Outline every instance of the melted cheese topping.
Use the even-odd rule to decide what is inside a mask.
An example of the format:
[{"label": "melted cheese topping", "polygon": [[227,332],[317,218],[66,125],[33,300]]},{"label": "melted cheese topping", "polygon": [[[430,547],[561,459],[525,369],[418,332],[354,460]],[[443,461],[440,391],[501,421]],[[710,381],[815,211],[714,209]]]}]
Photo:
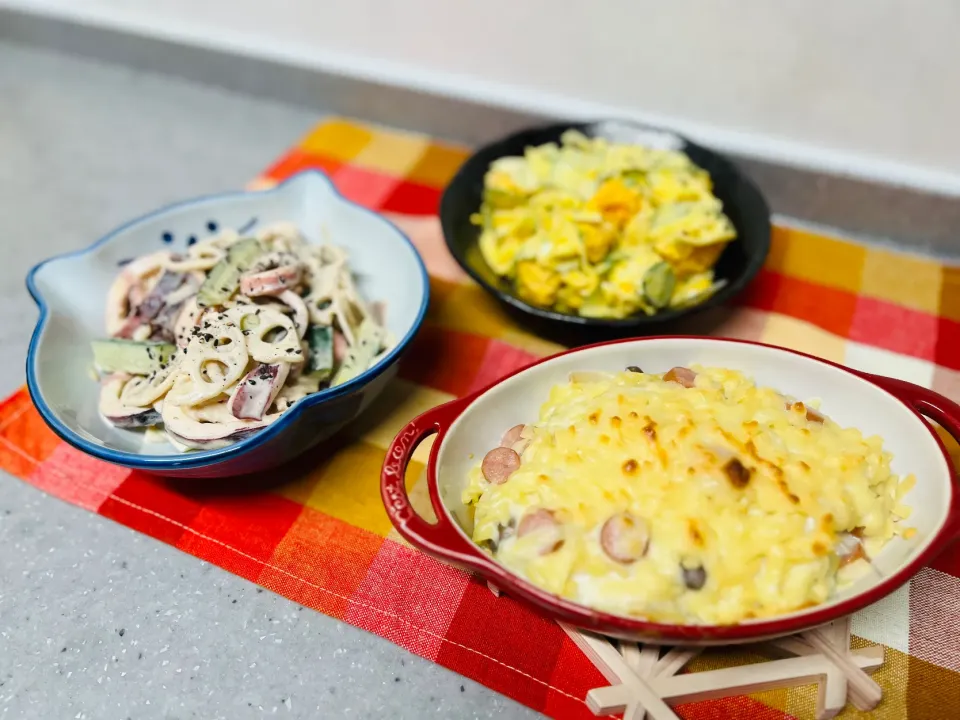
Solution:
[{"label": "melted cheese topping", "polygon": [[[526,428],[531,441],[523,452],[521,466],[501,485],[487,482],[478,463],[471,471],[463,500],[475,508],[473,539],[493,551],[498,562],[550,592],[597,609],[664,622],[725,624],[786,613],[824,601],[856,571],[870,570],[867,560],[858,560],[839,572],[838,543],[853,530],[871,556],[895,535],[910,531],[899,521],[910,513],[900,502],[915,480],[894,475],[880,437],[864,438],[858,430],[808,418],[807,407],[728,369],[698,369],[694,387],[688,388],[657,375],[630,372],[574,374],[570,382],[554,387],[536,422]],[[607,519],[625,512],[647,525],[650,543],[644,556],[632,562],[618,562],[606,554],[599,534]],[[559,527],[520,534],[516,530],[524,516],[538,509],[550,510]]]}]

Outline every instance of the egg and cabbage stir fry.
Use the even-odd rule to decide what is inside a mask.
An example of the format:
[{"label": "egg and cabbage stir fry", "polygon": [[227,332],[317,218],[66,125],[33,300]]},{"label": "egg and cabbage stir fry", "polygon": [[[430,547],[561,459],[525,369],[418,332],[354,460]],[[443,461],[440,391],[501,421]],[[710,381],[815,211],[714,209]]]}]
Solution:
[{"label": "egg and cabbage stir fry", "polygon": [[911,512],[902,501],[915,479],[894,474],[880,437],[863,437],[857,429],[841,427],[818,411],[728,369],[676,368],[660,376],[632,368],[624,373],[573,373],[569,382],[553,387],[536,423],[513,427],[470,473],[463,500],[474,511],[473,539],[510,570],[554,594],[600,610],[657,621],[688,624],[729,624],[787,613],[826,601],[837,588],[871,572],[870,559],[894,536],[910,537],[916,532],[901,521]]},{"label": "egg and cabbage stir fry", "polygon": [[482,227],[479,243],[481,253],[493,272],[511,282],[518,296],[528,304],[586,317],[623,318],[641,311],[651,315],[662,309],[684,307],[702,302],[723,284],[714,280],[713,268],[726,244],[737,236],[734,228],[722,209],[722,202],[713,195],[710,175],[681,152],[614,143],[569,131],[562,136],[560,147],[553,143],[527,149],[523,157],[503,157],[493,162],[485,177],[483,204],[472,220]]}]

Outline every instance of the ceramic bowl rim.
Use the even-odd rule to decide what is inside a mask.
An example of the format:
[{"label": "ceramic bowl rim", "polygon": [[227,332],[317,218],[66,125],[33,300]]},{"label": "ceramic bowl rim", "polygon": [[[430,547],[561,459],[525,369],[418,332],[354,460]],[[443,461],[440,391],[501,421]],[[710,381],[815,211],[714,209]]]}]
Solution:
[{"label": "ceramic bowl rim", "polygon": [[[770,206],[758,185],[725,155],[693,141],[683,134],[662,127],[633,120],[607,118],[596,120],[572,120],[527,126],[476,148],[458,169],[444,190],[440,203],[439,216],[446,246],[460,267],[489,294],[518,311],[544,321],[564,324],[573,328],[641,331],[646,328],[658,328],[667,323],[678,321],[712,307],[724,304],[743,292],[761,271],[771,250],[773,226]],[[448,232],[451,189],[461,182],[465,172],[478,156],[496,150],[524,135],[568,129],[579,129],[604,123],[613,123],[630,126],[645,132],[668,134],[682,141],[684,150],[693,148],[712,156],[725,165],[730,172],[753,193],[762,206],[765,223],[768,230],[761,252],[749,255],[743,269],[736,278],[701,303],[688,307],[675,309],[649,316],[640,313],[624,318],[593,318],[564,313],[528,304],[515,295],[491,284],[455,250],[451,239],[452,231]]]},{"label": "ceramic bowl rim", "polygon": [[[45,422],[60,438],[83,452],[108,462],[130,468],[157,471],[205,467],[238,457],[264,445],[300,419],[306,409],[360,390],[396,363],[421,327],[427,312],[430,296],[429,276],[422,258],[408,235],[381,214],[345,197],[325,173],[315,168],[299,172],[270,188],[254,190],[240,190],[209,194],[169,203],[121,224],[85,248],[56,255],[39,262],[30,269],[25,280],[28,291],[39,309],[39,316],[30,339],[26,360],[27,387],[34,404]],[[43,397],[37,371],[37,350],[48,321],[49,308],[43,294],[36,285],[35,277],[42,268],[54,262],[83,256],[114,240],[136,226],[158,216],[195,206],[236,198],[265,196],[285,192],[294,182],[303,180],[313,175],[327,185],[336,202],[355,207],[391,228],[410,249],[420,273],[423,290],[421,301],[413,324],[384,359],[348,382],[317,392],[302,399],[276,421],[249,437],[223,448],[172,455],[147,454],[116,450],[98,445],[81,436],[65,425]]]}]

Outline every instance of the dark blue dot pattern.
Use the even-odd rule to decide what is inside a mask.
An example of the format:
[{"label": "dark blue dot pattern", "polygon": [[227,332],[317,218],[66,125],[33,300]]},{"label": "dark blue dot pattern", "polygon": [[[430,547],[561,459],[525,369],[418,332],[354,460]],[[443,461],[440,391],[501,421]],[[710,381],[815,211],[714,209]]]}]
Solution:
[{"label": "dark blue dot pattern", "polygon": [[[161,235],[162,242],[166,244],[170,244],[174,242],[175,236],[173,232],[165,231]],[[211,233],[215,233],[219,228],[218,223],[214,220],[209,220],[206,224],[206,229]],[[191,246],[197,243],[198,240],[196,235],[189,235],[186,240],[186,245]],[[248,222],[246,226],[248,228],[253,226],[256,222],[256,218],[255,218]]]}]

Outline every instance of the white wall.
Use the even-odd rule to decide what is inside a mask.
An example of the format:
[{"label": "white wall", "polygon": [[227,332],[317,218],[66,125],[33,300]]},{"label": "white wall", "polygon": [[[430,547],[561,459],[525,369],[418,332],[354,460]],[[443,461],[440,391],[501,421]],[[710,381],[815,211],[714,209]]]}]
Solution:
[{"label": "white wall", "polygon": [[301,63],[561,115],[618,115],[665,122],[718,147],[806,165],[960,194],[960,3],[952,0],[113,0],[0,0],[0,4],[55,13],[208,45],[232,47]]}]

